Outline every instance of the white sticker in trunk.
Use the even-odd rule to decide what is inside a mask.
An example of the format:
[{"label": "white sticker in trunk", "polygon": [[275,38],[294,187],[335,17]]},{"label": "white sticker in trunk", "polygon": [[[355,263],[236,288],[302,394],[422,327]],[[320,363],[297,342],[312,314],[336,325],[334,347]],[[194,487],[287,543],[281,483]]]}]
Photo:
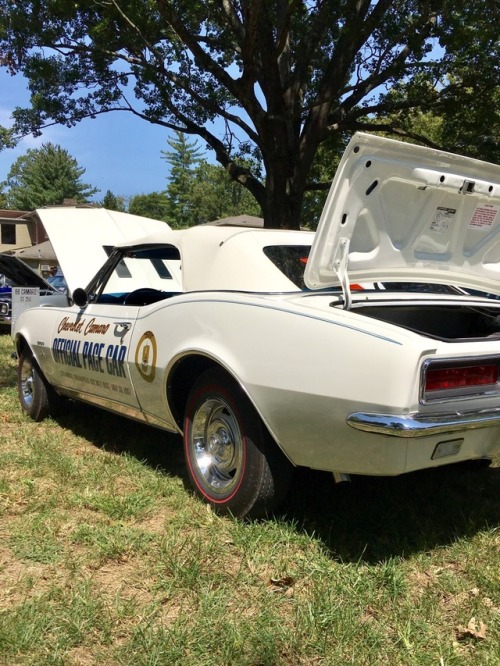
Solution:
[{"label": "white sticker in trunk", "polygon": [[456,209],[452,208],[444,207],[438,207],[431,221],[430,227],[430,231],[443,234],[447,232],[450,224],[454,220],[456,213]]},{"label": "white sticker in trunk", "polygon": [[478,229],[491,228],[493,225],[500,209],[499,207],[491,204],[479,204],[476,208],[469,223],[469,228],[474,228]]}]

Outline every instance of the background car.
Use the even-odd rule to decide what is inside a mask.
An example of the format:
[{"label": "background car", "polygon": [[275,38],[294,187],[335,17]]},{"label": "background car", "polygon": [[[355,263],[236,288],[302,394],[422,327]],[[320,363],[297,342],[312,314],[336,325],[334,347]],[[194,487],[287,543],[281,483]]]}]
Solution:
[{"label": "background car", "polygon": [[66,281],[62,272],[57,272],[56,274],[51,276],[47,278],[47,282],[53,286],[56,290],[66,294],[68,293],[68,287]]},{"label": "background car", "polygon": [[39,275],[24,262],[15,256],[0,253],[0,329],[6,330],[10,330],[12,319],[12,287],[35,287],[39,289],[41,306],[60,305],[64,306],[68,304],[67,292],[62,292]]}]

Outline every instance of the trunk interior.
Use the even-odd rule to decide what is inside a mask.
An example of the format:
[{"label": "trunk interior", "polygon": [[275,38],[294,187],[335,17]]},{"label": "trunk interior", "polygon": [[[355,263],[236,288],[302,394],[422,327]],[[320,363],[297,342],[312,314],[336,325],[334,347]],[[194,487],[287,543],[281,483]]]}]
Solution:
[{"label": "trunk interior", "polygon": [[455,304],[451,303],[441,304],[430,304],[420,303],[400,304],[355,305],[352,309],[360,314],[397,325],[423,335],[445,341],[469,341],[494,337],[500,338],[500,302],[487,307],[482,303]]}]

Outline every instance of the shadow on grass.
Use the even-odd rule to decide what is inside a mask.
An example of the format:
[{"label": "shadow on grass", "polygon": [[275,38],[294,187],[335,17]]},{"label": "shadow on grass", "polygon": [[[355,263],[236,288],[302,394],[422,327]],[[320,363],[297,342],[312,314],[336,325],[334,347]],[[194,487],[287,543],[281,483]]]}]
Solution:
[{"label": "shadow on grass", "polygon": [[354,477],[351,484],[335,485],[329,474],[303,470],[298,472],[293,495],[289,501],[288,517],[296,522],[297,528],[319,537],[333,556],[345,561],[358,561],[375,562],[392,557],[402,557],[452,543],[458,539],[472,536],[480,531],[497,528],[500,523],[500,467],[486,468],[478,464],[466,463],[417,472],[396,477]]},{"label": "shadow on grass", "polygon": [[[289,498],[279,519],[294,525],[294,529],[320,539],[332,556],[343,561],[358,561],[375,562],[392,557],[402,557],[452,543],[459,538],[471,536],[480,531],[497,527],[500,521],[500,467],[481,468],[472,464],[460,464],[394,477],[354,477],[352,483],[335,485],[330,474],[303,469],[297,470]],[[187,481],[180,437],[84,405],[72,404],[70,414],[57,418],[61,424],[107,451],[132,455],[152,467]]]},{"label": "shadow on grass", "polygon": [[55,419],[60,425],[70,429],[76,435],[84,437],[98,448],[117,454],[128,454],[136,458],[145,464],[166,474],[185,478],[185,471],[182,447],[182,440],[179,435],[158,429],[102,410],[85,404],[68,401],[68,413],[58,415]]}]

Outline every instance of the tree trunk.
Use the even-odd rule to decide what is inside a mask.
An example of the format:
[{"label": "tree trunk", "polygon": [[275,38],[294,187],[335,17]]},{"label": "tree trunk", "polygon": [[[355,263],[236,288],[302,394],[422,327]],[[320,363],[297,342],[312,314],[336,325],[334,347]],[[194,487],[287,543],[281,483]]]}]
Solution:
[{"label": "tree trunk", "polygon": [[305,188],[304,163],[299,149],[300,141],[300,124],[292,109],[283,104],[283,99],[279,96],[273,113],[268,113],[260,129],[263,140],[261,146],[266,177],[263,208],[264,224],[265,228],[299,229]]},{"label": "tree trunk", "polygon": [[294,180],[285,176],[278,164],[272,173],[267,172],[266,181],[265,196],[263,208],[264,228],[277,228],[297,230],[300,228],[300,224],[302,205],[304,193],[303,189],[298,193]]}]

